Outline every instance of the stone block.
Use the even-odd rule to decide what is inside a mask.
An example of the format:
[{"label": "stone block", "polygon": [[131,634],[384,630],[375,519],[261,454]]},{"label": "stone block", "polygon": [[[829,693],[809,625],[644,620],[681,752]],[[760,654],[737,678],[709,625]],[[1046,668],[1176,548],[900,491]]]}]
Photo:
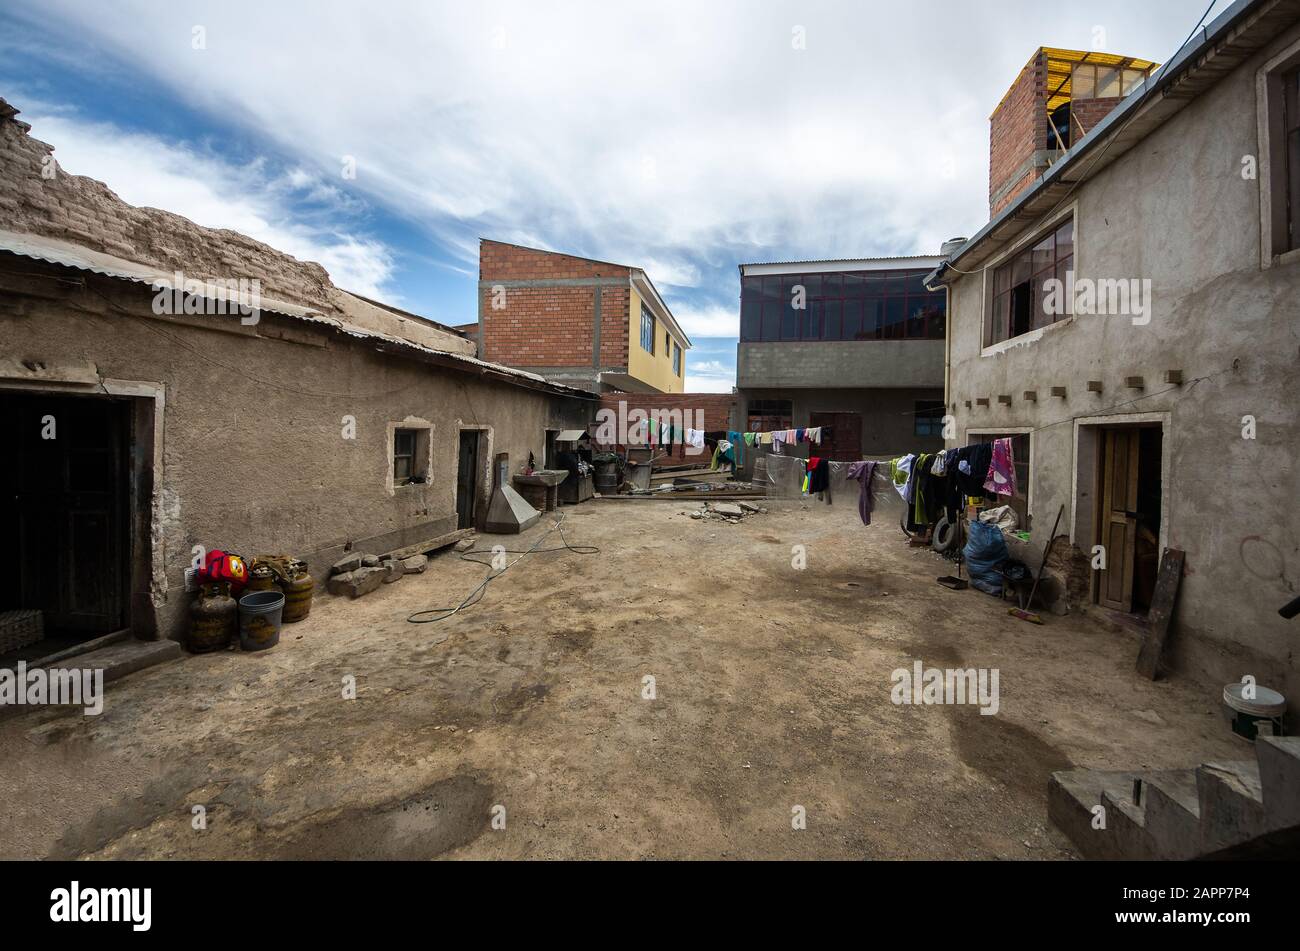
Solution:
[{"label": "stone block", "polygon": [[335,575],[328,579],[327,588],[331,594],[348,596],[352,598],[360,597],[378,588],[383,582],[387,574],[386,569],[375,567],[361,567],[351,572]]},{"label": "stone block", "polygon": [[337,575],[346,574],[354,571],[362,566],[362,553],[350,553],[334,563],[330,569],[330,575]]},{"label": "stone block", "polygon": [[404,573],[409,574],[420,574],[426,571],[428,564],[428,559],[426,555],[420,554],[403,560],[401,563]]}]

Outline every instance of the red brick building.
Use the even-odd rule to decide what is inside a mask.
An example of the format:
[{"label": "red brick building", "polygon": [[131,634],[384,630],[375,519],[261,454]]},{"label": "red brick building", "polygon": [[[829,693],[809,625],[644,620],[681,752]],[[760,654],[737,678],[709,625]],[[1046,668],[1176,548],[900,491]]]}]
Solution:
[{"label": "red brick building", "polygon": [[645,272],[638,268],[484,239],[480,242],[479,323],[458,328],[477,341],[479,358],[534,372],[549,380],[597,392],[681,393],[685,387],[685,355],[691,344]]},{"label": "red brick building", "polygon": [[1037,49],[990,117],[990,171],[989,188],[990,218],[997,215],[1129,95],[1138,88],[1157,65],[1149,61],[1107,53],[1047,48]]}]

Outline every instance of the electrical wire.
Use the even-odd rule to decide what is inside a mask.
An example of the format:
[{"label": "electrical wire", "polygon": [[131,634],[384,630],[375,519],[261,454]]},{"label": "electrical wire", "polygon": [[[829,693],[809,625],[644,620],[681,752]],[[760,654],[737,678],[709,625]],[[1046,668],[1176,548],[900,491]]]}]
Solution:
[{"label": "electrical wire", "polygon": [[[455,607],[434,607],[415,612],[406,618],[409,623],[418,624],[432,623],[447,619],[480,602],[484,596],[489,585],[529,554],[565,551],[583,555],[599,554],[600,548],[593,546],[571,545],[565,537],[562,525],[568,513],[563,513],[555,523],[527,550],[511,550],[498,547],[491,549],[472,549],[461,554],[461,559],[490,567],[489,574]],[[490,564],[469,556],[489,554],[495,557],[501,554],[515,554],[519,556],[498,571]],[[557,530],[563,544],[547,548],[538,547]]]}]

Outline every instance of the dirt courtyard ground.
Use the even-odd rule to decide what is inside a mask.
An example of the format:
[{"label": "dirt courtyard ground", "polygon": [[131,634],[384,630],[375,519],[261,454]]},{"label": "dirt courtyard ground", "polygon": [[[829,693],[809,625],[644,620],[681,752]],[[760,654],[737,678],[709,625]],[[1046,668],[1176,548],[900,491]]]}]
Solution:
[{"label": "dirt courtyard ground", "polygon": [[[405,620],[416,609],[457,604],[489,571],[448,551],[433,558],[427,574],[409,576],[354,602],[321,595],[307,621],[287,627],[272,652],[189,656],[110,684],[102,716],[44,709],[0,720],[0,853],[3,857],[328,858],[1069,858],[1074,853],[1045,816],[1048,774],[1071,764],[1104,768],[1187,767],[1208,758],[1243,755],[1216,715],[1217,688],[1177,678],[1152,684],[1135,675],[1136,636],[1081,616],[1048,619],[1042,628],[1011,619],[996,599],[975,591],[951,592],[934,582],[951,567],[927,551],[909,549],[888,508],[867,529],[857,519],[855,497],[827,505],[779,501],[740,524],[689,518],[700,502],[597,501],[563,511],[569,543],[600,546],[600,554],[546,553],[528,556],[490,586],[482,603],[445,622],[415,626]],[[891,674],[919,659],[928,667],[998,668],[1001,700],[998,715],[981,716],[975,707],[894,705]],[[522,537],[481,536],[476,544],[527,548],[553,521],[549,517]],[[791,567],[795,545],[805,546],[807,567]],[[348,676],[356,678],[356,700],[341,696]],[[806,829],[791,828],[796,806],[804,809]],[[655,699],[643,699],[645,676],[654,677]]]}]

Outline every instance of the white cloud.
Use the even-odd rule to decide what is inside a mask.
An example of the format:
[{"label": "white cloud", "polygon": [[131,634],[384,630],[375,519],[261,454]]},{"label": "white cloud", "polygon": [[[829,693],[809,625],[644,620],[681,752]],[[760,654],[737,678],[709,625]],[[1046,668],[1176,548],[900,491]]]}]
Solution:
[{"label": "white cloud", "polygon": [[[90,69],[145,70],[145,91],[155,82],[221,127],[227,123],[291,156],[295,171],[285,184],[323,202],[361,195],[407,217],[470,272],[476,270],[479,235],[645,267],[660,286],[696,289],[702,301],[733,291],[737,261],[935,252],[945,238],[975,232],[987,219],[988,116],[1031,53],[1042,44],[1090,49],[1095,24],[1105,23],[1110,50],[1164,60],[1199,14],[1177,0],[1104,0],[1045,9],[1039,0],[1005,0],[995,17],[966,0],[902,3],[663,0],[648,18],[640,5],[573,1],[558,5],[508,0],[480,4],[386,0],[382,11],[347,0],[298,5],[235,0],[201,5],[207,49],[191,49],[194,5],[129,0],[109,5],[73,0],[10,0],[9,9],[32,23],[33,47],[82,48]],[[273,205],[215,185],[209,194],[194,186],[222,170],[200,164],[187,173],[164,161],[160,200],[190,216],[223,214],[272,238],[290,231]],[[384,272],[382,254],[317,234],[352,280],[375,282]],[[145,190],[161,159],[146,149],[137,169],[124,148],[119,168],[92,170],[126,191]],[[689,333],[737,333],[731,308],[677,306]],[[338,180],[342,156],[356,157],[356,181]],[[806,28],[806,49],[790,43],[795,24]]]},{"label": "white cloud", "polygon": [[223,161],[219,156],[143,134],[127,133],[107,123],[88,121],[66,112],[46,113],[38,106],[24,108],[23,118],[33,123],[33,134],[55,145],[55,156],[64,170],[72,174],[85,174],[105,182],[120,198],[133,205],[159,208],[179,214],[205,227],[231,229],[247,235],[303,260],[320,263],[340,287],[394,302],[392,252],[379,241],[338,231],[329,225],[306,224],[302,211],[287,204],[292,191],[303,191],[302,199],[326,204],[324,214],[349,211],[351,198],[335,203],[317,180],[300,169],[276,179],[261,162],[238,166]]},{"label": "white cloud", "polygon": [[735,382],[735,372],[733,368],[715,360],[705,360],[695,361],[687,357],[685,387],[687,392],[731,392]]},{"label": "white cloud", "polygon": [[734,337],[738,335],[739,319],[739,302],[733,309],[717,305],[708,305],[698,306],[688,302],[675,303],[670,300],[669,304],[674,317],[687,335],[693,339],[703,337]]}]

